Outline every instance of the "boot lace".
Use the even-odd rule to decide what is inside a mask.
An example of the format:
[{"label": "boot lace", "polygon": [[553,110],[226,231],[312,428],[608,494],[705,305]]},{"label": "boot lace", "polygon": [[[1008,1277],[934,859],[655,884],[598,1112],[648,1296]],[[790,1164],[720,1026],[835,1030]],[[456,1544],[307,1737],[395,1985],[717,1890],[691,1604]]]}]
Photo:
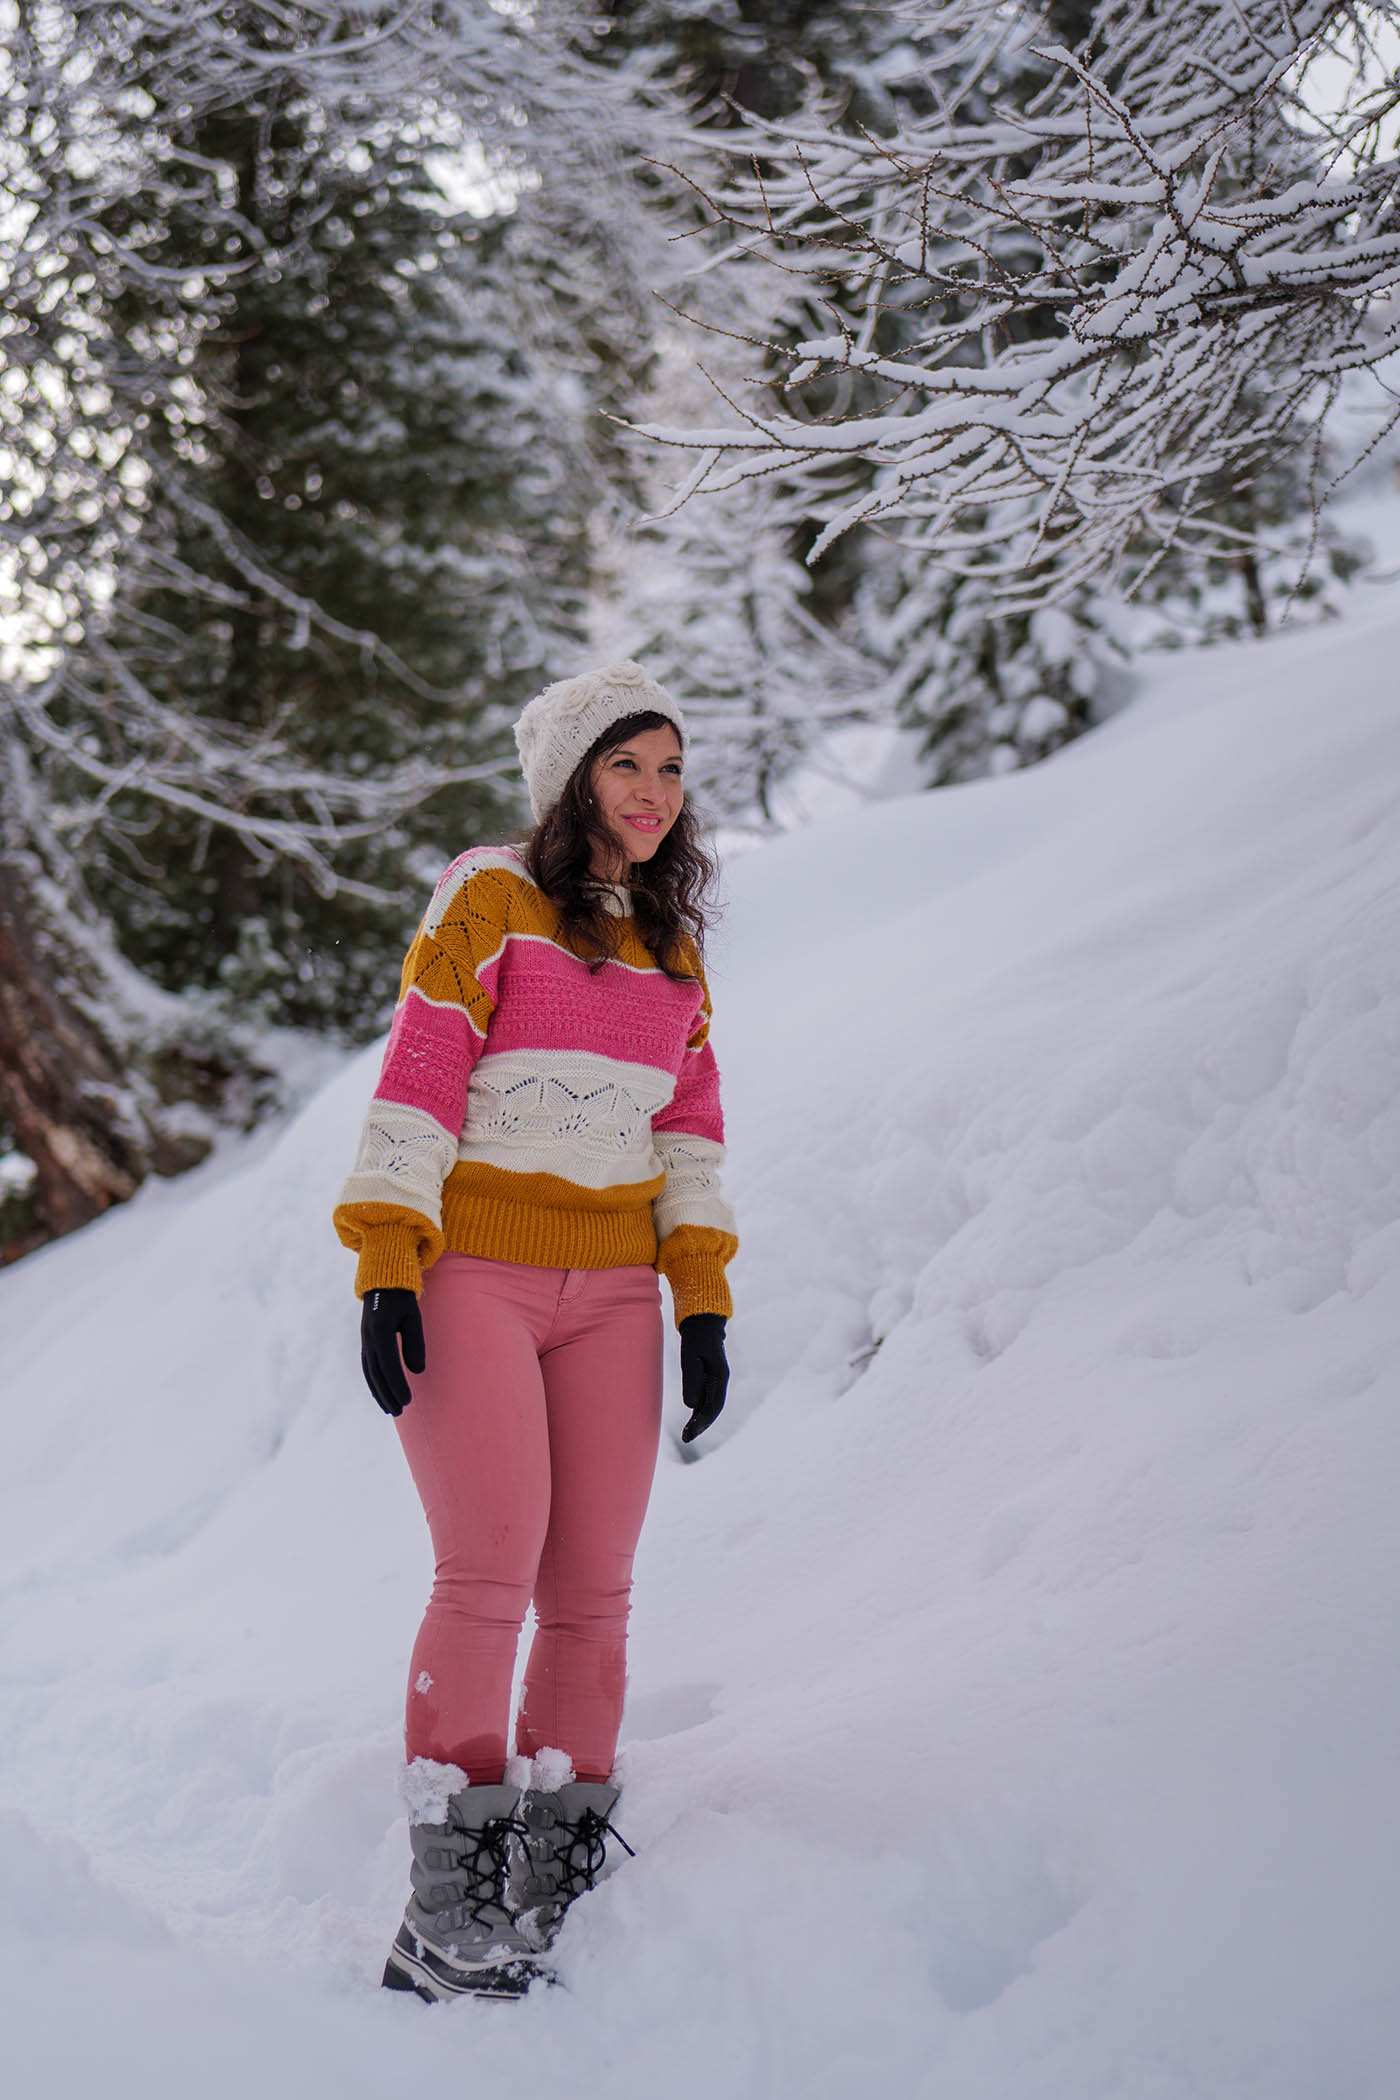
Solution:
[{"label": "boot lace", "polygon": [[461,1930],[471,1923],[489,1923],[483,1913],[504,1908],[512,1838],[525,1838],[525,1827],[514,1815],[489,1819],[477,1829],[453,1831],[445,1844],[435,1848],[434,1867],[447,1867],[453,1872],[452,1882],[431,1888],[431,1898],[446,1897],[448,1902],[431,1904],[436,1925],[446,1930]]},{"label": "boot lace", "polygon": [[591,1807],[584,1807],[576,1820],[559,1819],[559,1827],[563,1840],[553,1855],[558,1877],[551,1898],[562,1908],[593,1888],[606,1862],[606,1839],[611,1835],[629,1856],[635,1858],[635,1852],[607,1817]]}]

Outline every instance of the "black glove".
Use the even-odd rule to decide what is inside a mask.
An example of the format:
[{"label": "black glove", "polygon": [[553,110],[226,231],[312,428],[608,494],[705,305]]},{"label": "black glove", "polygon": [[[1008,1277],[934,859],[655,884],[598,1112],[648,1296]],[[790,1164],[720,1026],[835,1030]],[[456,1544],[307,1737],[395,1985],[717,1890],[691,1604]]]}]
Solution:
[{"label": "black glove", "polygon": [[363,1372],[371,1393],[385,1413],[396,1418],[409,1403],[411,1395],[403,1367],[419,1375],[425,1370],[425,1344],[417,1296],[411,1289],[393,1288],[367,1291],[362,1299],[361,1356]]},{"label": "black glove", "polygon": [[726,1318],[713,1312],[689,1315],[680,1322],[683,1403],[691,1410],[690,1419],[682,1433],[682,1443],[689,1443],[714,1424],[724,1407],[729,1373],[724,1344]]}]

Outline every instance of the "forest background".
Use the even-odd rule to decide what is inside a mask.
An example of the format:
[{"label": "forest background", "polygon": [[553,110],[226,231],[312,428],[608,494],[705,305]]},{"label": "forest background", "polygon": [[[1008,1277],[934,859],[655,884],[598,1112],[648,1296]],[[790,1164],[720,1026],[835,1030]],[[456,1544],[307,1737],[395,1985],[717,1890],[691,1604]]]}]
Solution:
[{"label": "forest background", "polygon": [[695,725],[695,786],[733,842],[780,826],[794,768],[843,764],[851,725],[876,725],[888,784],[941,786],[1036,763],[1125,703],[1138,656],[1328,617],[1367,560],[1328,498],[1393,471],[1399,7],[1224,0],[910,4],[454,4],[118,6],[0,0],[5,99],[0,165],[0,1258],[17,1259],[294,1098],[333,1050],[383,1025],[405,939],[447,853],[522,825],[509,723],[538,686],[603,655],[638,654],[673,688]]}]

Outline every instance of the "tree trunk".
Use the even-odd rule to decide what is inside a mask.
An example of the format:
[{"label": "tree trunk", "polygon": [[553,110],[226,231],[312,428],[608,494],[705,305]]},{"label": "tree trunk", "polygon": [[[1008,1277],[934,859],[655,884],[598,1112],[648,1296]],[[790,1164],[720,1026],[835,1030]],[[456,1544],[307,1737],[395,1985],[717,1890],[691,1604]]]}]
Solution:
[{"label": "tree trunk", "polygon": [[1239,558],[1248,617],[1255,636],[1262,637],[1269,632],[1268,611],[1257,556],[1252,549]]},{"label": "tree trunk", "polygon": [[96,1023],[59,989],[58,973],[48,965],[47,946],[19,867],[0,860],[0,1115],[35,1168],[32,1229],[21,1239],[0,1248],[0,1264],[80,1226],[133,1193],[153,1163],[142,1131],[133,1128],[127,1089],[116,1056]]}]

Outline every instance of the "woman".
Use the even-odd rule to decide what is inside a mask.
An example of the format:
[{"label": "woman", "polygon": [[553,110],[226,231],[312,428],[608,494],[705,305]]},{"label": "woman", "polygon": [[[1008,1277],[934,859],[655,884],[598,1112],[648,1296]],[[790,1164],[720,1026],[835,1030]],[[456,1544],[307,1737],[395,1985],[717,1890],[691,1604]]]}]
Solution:
[{"label": "woman", "polygon": [[[405,1785],[413,1840],[412,1893],[383,1981],[430,1998],[523,1992],[569,1903],[608,1870],[632,1561],[651,1486],[659,1437],[662,1349],[658,1272],[669,1279],[680,1336],[687,1442],[715,1421],[725,1397],[726,1266],[738,1243],[718,1183],[723,1131],[700,948],[710,867],[682,787],[685,723],[668,693],[631,662],[551,685],[525,708],[515,732],[537,828],[523,845],[465,852],[441,879],[404,965],[399,1005],[356,1164],[334,1216],[341,1239],[358,1253],[364,1376],[397,1429],[431,1528],[437,1577],[409,1667]],[[509,1700],[518,1639],[529,1603],[537,1614],[512,1756],[508,1756]]]}]

